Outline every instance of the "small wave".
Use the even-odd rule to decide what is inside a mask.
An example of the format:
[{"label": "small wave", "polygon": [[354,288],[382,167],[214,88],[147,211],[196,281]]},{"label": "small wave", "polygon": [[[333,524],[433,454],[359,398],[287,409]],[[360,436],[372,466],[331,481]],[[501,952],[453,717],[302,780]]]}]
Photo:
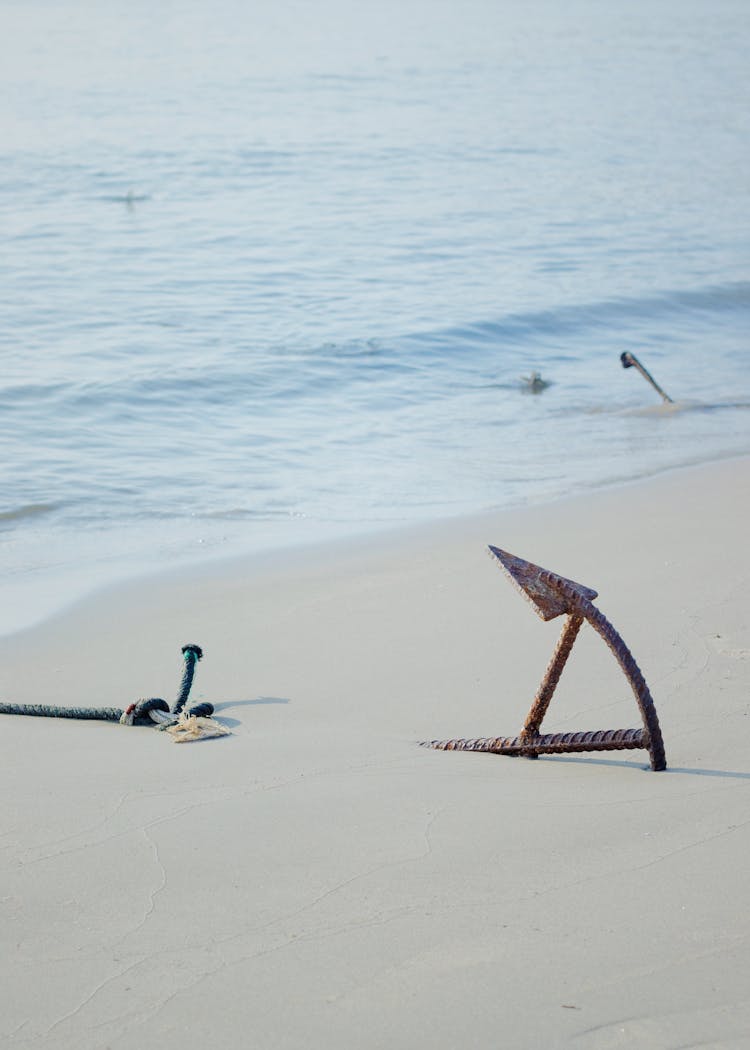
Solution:
[{"label": "small wave", "polygon": [[256,508],[242,507],[234,507],[223,510],[213,510],[193,513],[193,517],[204,520],[228,521],[271,522],[290,520],[305,520],[308,516],[303,512],[286,507],[275,508],[269,507]]},{"label": "small wave", "polygon": [[664,402],[644,407],[626,409],[621,413],[625,415],[648,416],[669,416],[688,413],[711,413],[732,410],[746,411],[750,409],[750,400],[715,402],[686,401]]},{"label": "small wave", "polygon": [[550,310],[510,313],[498,319],[479,321],[441,330],[404,336],[404,340],[433,352],[435,348],[469,344],[514,344],[591,332],[601,328],[612,334],[613,346],[622,340],[623,334],[635,324],[641,328],[644,322],[681,315],[688,311],[695,313],[716,314],[729,311],[750,309],[750,282],[735,282],[722,285],[681,291],[667,290],[655,296],[606,299],[592,302],[561,306]]},{"label": "small wave", "polygon": [[116,194],[102,195],[99,199],[109,202],[116,203],[123,203],[129,206],[151,200],[150,194],[137,193],[133,191],[128,191],[127,193],[121,194]]},{"label": "small wave", "polygon": [[667,402],[659,401],[652,404],[635,406],[619,399],[606,403],[584,403],[576,401],[569,401],[563,405],[557,404],[553,410],[552,414],[559,417],[565,417],[573,415],[588,416],[646,417],[670,417],[691,414],[707,414],[734,411],[750,411],[750,400],[704,401],[688,399]]},{"label": "small wave", "polygon": [[59,508],[59,504],[51,503],[40,503],[36,504],[28,504],[5,511],[0,511],[0,524],[9,523],[40,516],[45,514],[50,513]]}]

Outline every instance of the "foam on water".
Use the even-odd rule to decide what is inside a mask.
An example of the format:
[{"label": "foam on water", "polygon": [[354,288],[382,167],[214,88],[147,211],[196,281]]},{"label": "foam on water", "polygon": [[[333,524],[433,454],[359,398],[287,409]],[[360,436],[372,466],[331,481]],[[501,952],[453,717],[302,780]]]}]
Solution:
[{"label": "foam on water", "polygon": [[[687,464],[744,453],[749,445],[750,207],[745,126],[748,23],[742,2],[723,0],[712,5],[588,3],[522,5],[382,2],[377,11],[327,0],[302,8],[285,0],[260,10],[230,0],[189,2],[167,11],[140,2],[57,6],[33,0],[0,11],[0,218],[4,231],[0,393],[0,540],[5,600],[0,629],[18,628],[97,582],[150,567],[476,510],[540,501]],[[639,356],[677,403],[663,407],[640,377],[619,367],[625,349]],[[520,379],[534,370],[550,385],[532,394]]]}]

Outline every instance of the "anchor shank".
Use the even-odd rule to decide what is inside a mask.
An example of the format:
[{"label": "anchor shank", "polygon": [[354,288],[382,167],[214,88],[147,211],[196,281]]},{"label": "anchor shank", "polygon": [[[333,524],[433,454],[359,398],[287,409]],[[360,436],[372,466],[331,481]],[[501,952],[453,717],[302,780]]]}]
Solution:
[{"label": "anchor shank", "polygon": [[578,612],[572,612],[568,616],[554,652],[538,690],[520,735],[523,740],[538,733],[567,660],[583,621],[583,617]]}]

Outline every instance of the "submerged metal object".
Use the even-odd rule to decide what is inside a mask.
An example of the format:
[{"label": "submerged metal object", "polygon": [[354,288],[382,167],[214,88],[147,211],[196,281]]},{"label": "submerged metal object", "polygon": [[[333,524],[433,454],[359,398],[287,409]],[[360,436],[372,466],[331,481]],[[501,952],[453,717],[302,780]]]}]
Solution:
[{"label": "submerged metal object", "polygon": [[635,367],[657,392],[666,403],[673,403],[673,401],[659,385],[635,356],[629,352],[623,352],[620,356],[621,363],[624,368]]},{"label": "submerged metal object", "polygon": [[[472,750],[537,758],[541,754],[628,749],[644,749],[649,752],[651,768],[658,771],[666,769],[664,745],[655,706],[646,682],[630,651],[614,627],[593,604],[598,592],[515,556],[491,545],[490,552],[542,619],[547,621],[564,614],[568,615],[561,635],[520,734],[514,737],[463,739],[424,742],[424,746],[444,750]],[[643,723],[643,729],[605,730],[541,734],[540,728],[577,635],[584,621],[588,622],[606,643],[631,685]]]}]

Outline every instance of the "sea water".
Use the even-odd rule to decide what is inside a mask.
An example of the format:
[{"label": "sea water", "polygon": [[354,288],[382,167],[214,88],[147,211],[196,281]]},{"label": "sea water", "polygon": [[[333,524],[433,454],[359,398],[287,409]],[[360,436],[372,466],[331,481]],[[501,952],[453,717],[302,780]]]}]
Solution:
[{"label": "sea water", "polygon": [[[487,509],[539,502],[680,466],[746,453],[750,448],[750,10],[745,0],[373,0],[185,0],[157,3],[140,0],[1,0],[0,5],[0,515],[1,631],[23,628],[96,584],[151,568]],[[668,405],[619,354],[635,353],[675,402]],[[536,392],[522,379],[535,371],[548,384]]]}]

